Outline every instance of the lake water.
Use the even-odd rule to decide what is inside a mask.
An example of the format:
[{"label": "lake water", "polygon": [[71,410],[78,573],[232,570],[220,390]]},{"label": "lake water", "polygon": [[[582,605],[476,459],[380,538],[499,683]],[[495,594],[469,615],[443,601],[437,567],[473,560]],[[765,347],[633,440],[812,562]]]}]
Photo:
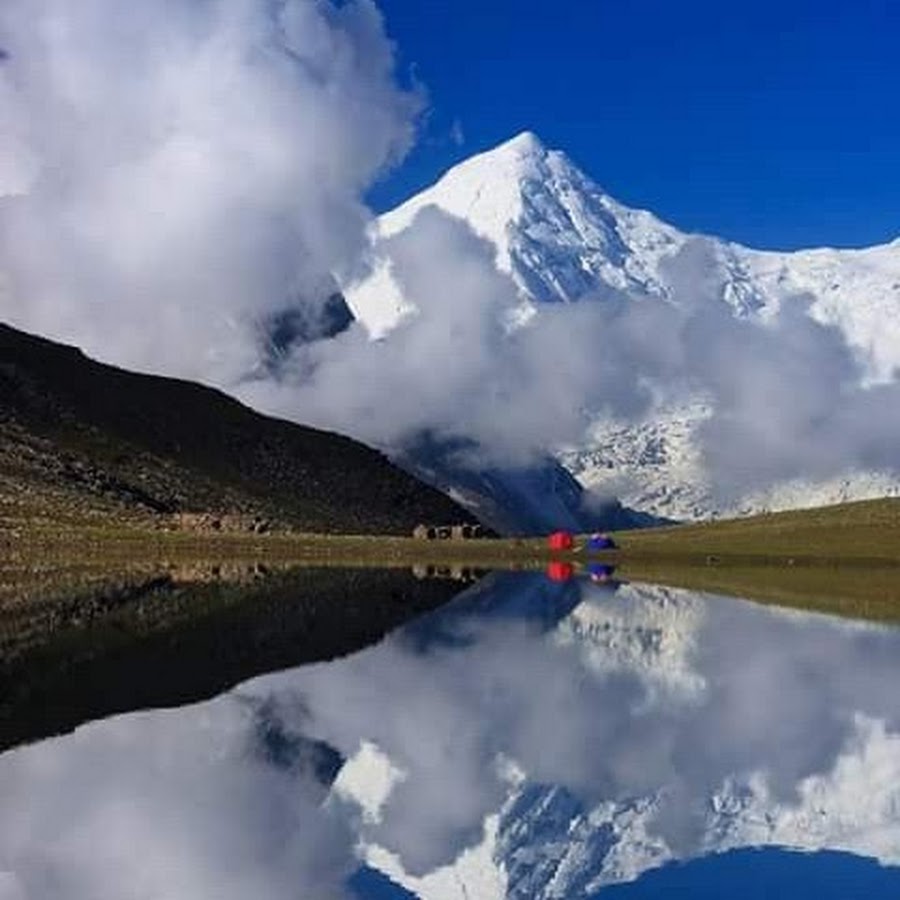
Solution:
[{"label": "lake water", "polygon": [[[172,900],[357,897],[491,900],[495,898],[863,898],[900,896],[900,633],[897,629],[654,586],[550,579],[541,574],[494,574],[471,586],[443,585],[456,599],[403,625],[376,644],[334,660],[281,669],[243,682],[211,700],[171,708],[126,712],[0,754],[0,900]],[[214,644],[179,643],[170,634],[144,663],[164,683],[178,651],[180,680],[214,694],[223,664],[233,678],[248,673],[234,662],[247,648],[217,655]],[[80,669],[73,664],[72,681],[101,671],[121,682],[112,711],[146,696],[148,703],[173,702],[173,694],[126,690],[132,669]],[[377,602],[386,584],[355,576],[360,608]],[[20,731],[34,737],[77,724],[62,713]],[[270,662],[273,669],[291,659],[275,636]],[[35,700],[52,708],[64,706],[49,689]],[[6,710],[10,719],[24,710],[22,698]],[[283,622],[288,646],[301,641]]]}]

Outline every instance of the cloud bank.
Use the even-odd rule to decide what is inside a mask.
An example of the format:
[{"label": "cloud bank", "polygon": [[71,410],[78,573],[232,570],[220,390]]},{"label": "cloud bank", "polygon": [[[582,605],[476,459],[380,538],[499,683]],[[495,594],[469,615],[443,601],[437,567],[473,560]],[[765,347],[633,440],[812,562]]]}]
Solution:
[{"label": "cloud bank", "polygon": [[[290,765],[273,761],[260,736],[261,722],[257,710],[226,697],[200,706],[119,717],[80,729],[75,735],[4,754],[0,763],[0,783],[4,800],[0,821],[0,899],[5,900],[123,900],[127,898],[213,898],[227,900],[261,897],[284,900],[300,897],[339,898],[349,896],[343,884],[357,867],[350,828],[321,805],[326,790],[299,755]],[[298,737],[289,726],[282,736],[281,757]]]},{"label": "cloud bank", "polygon": [[230,385],[258,361],[259,322],[293,306],[321,303],[334,286],[331,274],[356,264],[369,214],[358,198],[377,173],[403,155],[412,139],[421,97],[396,86],[392,52],[378,8],[369,0],[335,4],[313,0],[165,0],[134,5],[110,0],[7,0],[0,10],[0,123],[5,137],[0,156],[0,267],[6,275],[1,314],[13,324],[77,344],[107,361]]},{"label": "cloud bank", "polygon": [[810,297],[791,297],[769,322],[737,317],[720,298],[710,277],[716,262],[703,238],[689,243],[669,264],[676,292],[670,303],[644,296],[609,293],[574,304],[542,304],[525,327],[510,329],[509,323],[521,301],[513,281],[495,269],[493,246],[473,235],[465,224],[434,208],[423,210],[406,231],[381,242],[378,247],[405,299],[415,309],[383,340],[372,342],[359,327],[331,342],[297,350],[280,383],[262,383],[243,389],[252,402],[277,413],[345,431],[382,446],[403,444],[425,428],[442,439],[477,441],[476,463],[524,465],[560,446],[579,444],[598,415],[626,422],[644,421],[662,406],[703,398],[711,412],[699,435],[706,466],[720,494],[737,493],[792,478],[826,478],[852,468],[900,472],[900,381],[870,385],[854,350],[839,330],[809,316]]}]

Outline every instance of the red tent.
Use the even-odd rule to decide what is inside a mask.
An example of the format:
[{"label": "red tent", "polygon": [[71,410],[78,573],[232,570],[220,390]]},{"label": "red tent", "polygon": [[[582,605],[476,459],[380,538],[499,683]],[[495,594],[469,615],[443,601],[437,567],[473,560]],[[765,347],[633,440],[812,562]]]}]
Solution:
[{"label": "red tent", "polygon": [[548,547],[552,550],[571,550],[574,546],[574,539],[571,533],[563,531],[558,531],[548,535]]}]

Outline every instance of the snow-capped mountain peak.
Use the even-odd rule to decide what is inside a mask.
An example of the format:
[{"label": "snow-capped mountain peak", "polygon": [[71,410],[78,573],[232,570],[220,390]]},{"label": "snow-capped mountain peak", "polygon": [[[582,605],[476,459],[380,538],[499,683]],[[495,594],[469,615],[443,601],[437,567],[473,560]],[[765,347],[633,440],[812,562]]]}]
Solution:
[{"label": "snow-capped mountain peak", "polygon": [[495,246],[498,269],[512,276],[525,302],[574,301],[608,287],[660,294],[665,292],[654,273],[655,265],[661,255],[670,254],[684,241],[682,235],[646,211],[630,210],[615,201],[584,175],[562,151],[548,150],[534,133],[526,131],[489,151],[474,156],[449,170],[437,183],[379,219],[379,236],[389,237],[407,228],[420,210],[431,204],[468,223],[473,230]]},{"label": "snow-capped mountain peak", "polygon": [[532,132],[524,132],[489,151],[474,156],[453,167],[432,186],[383,216],[379,222],[381,234],[388,236],[404,229],[421,209],[433,204],[468,222],[483,236],[499,244],[504,243],[507,232],[520,220],[524,212],[524,193],[528,184],[546,175],[550,153]]},{"label": "snow-capped mountain peak", "polygon": [[[372,239],[391,237],[411,226],[419,211],[432,205],[462,220],[495,247],[497,268],[513,277],[524,303],[568,302],[615,292],[669,299],[676,293],[668,263],[691,240],[703,240],[709,260],[709,290],[740,315],[775,312],[785,297],[802,294],[813,298],[813,314],[823,321],[840,326],[878,380],[890,377],[900,361],[896,349],[900,343],[900,239],[882,246],[856,250],[815,249],[784,253],[753,250],[730,242],[684,233],[649,212],[620,204],[578,168],[564,152],[548,149],[534,133],[525,131],[506,142],[457,164],[430,187],[378,218]],[[390,330],[409,305],[383,265],[359,284],[345,285],[348,301],[359,319],[378,337]]]},{"label": "snow-capped mountain peak", "polygon": [[546,154],[547,150],[540,138],[533,131],[524,130],[496,147],[493,151],[489,151],[483,155],[508,153],[522,157],[542,156]]}]

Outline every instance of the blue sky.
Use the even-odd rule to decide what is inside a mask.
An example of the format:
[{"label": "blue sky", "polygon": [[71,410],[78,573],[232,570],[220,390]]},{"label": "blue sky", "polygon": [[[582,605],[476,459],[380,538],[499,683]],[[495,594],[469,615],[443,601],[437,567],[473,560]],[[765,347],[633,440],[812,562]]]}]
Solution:
[{"label": "blue sky", "polygon": [[[626,204],[647,207],[683,229],[712,233],[759,247],[784,249],[816,245],[863,246],[900,237],[900,4],[894,0],[759,0],[753,2],[585,0],[547,4],[521,0],[378,0],[398,49],[402,74],[419,79],[429,91],[430,109],[422,141],[403,166],[374,188],[369,199],[378,210],[388,208],[426,185],[453,163],[527,128],[537,132],[548,146],[563,149],[606,190]],[[465,141],[452,139],[457,121]]]}]

